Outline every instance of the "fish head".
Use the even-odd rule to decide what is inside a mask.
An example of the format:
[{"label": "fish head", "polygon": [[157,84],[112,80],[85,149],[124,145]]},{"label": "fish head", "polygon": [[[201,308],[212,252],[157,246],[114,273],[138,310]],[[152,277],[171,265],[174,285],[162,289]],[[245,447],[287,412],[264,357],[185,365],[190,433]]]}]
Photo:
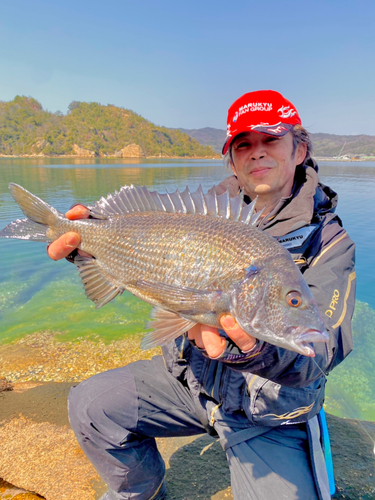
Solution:
[{"label": "fish head", "polygon": [[246,271],[246,277],[242,282],[237,284],[232,295],[232,313],[240,327],[252,336],[272,344],[313,358],[316,354],[310,344],[314,342],[327,342],[329,338],[316,302],[310,289],[302,275],[289,254],[273,256],[252,265]]}]

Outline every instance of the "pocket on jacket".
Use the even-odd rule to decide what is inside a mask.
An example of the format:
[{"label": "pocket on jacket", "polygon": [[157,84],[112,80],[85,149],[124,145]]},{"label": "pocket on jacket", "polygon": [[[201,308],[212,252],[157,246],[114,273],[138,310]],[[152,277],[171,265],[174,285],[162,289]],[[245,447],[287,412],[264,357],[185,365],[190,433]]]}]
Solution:
[{"label": "pocket on jacket", "polygon": [[254,375],[248,379],[244,390],[243,399],[243,409],[250,420],[260,425],[275,426],[305,422],[311,418],[319,412],[324,400],[324,382],[315,389],[310,387],[304,388],[296,388],[284,386],[258,376]]}]

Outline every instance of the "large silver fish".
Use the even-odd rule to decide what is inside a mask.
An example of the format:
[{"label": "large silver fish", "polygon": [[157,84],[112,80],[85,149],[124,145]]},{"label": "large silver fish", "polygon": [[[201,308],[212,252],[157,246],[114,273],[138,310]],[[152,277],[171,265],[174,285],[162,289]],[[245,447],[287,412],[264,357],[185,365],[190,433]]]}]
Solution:
[{"label": "large silver fish", "polygon": [[67,231],[74,231],[81,236],[80,248],[94,257],[75,259],[87,295],[99,308],[126,290],[154,306],[150,325],[154,330],[143,339],[144,347],[149,348],[174,339],[197,323],[220,327],[219,318],[226,313],[233,315],[240,327],[252,336],[278,346],[309,356],[315,355],[310,343],[327,341],[328,337],[312,293],[287,250],[270,236],[255,227],[254,204],[245,205],[241,196],[230,198],[228,192],[222,195],[204,194],[201,188],[191,194],[187,187],[183,193],[163,194],[148,191],[145,187],[124,186],[120,191],[99,200],[90,210],[95,219],[71,221],[52,207],[20,186],[12,183],[8,187],[27,218],[13,222],[0,232],[0,237],[52,242]]}]

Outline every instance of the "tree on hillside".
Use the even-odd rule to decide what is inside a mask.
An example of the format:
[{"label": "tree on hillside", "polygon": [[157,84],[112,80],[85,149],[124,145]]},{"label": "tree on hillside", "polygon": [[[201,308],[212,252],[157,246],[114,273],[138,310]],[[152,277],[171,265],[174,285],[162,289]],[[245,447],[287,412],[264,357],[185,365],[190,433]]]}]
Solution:
[{"label": "tree on hillside", "polygon": [[81,103],[78,101],[73,101],[69,104],[68,108],[68,112],[72,112],[75,109],[79,108],[79,107]]}]

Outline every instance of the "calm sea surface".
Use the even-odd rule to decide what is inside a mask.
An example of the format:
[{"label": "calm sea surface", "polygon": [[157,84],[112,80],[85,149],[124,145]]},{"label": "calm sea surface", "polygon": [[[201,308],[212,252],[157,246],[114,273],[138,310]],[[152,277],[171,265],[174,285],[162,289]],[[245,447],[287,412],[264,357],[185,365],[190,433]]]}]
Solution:
[{"label": "calm sea surface", "polygon": [[[0,239],[0,342],[8,342],[32,333],[47,330],[60,333],[59,340],[72,340],[94,334],[108,341],[122,338],[126,335],[141,332],[144,328],[150,307],[127,293],[99,310],[95,310],[93,304],[87,300],[75,268],[66,262],[52,262],[46,255],[46,245],[42,243]],[[9,181],[20,184],[64,213],[74,203],[90,203],[125,184],[139,184],[162,192],[183,189],[188,185],[191,191],[201,185],[205,190],[218,183],[228,175],[221,162],[216,160],[149,160],[129,162],[108,160],[4,159],[0,160],[0,229],[16,218],[24,216],[9,194],[8,187]],[[375,232],[373,218],[375,198],[375,162],[321,162],[320,167],[320,179],[340,194],[337,212],[350,235],[357,245],[357,276],[358,280],[357,299],[367,307],[366,314],[371,318],[375,308],[374,270],[375,266]],[[358,416],[375,419],[375,407],[366,410],[356,408],[364,405],[352,401],[351,405]],[[345,413],[342,407],[337,413]],[[329,399],[336,397],[329,394]]]}]

